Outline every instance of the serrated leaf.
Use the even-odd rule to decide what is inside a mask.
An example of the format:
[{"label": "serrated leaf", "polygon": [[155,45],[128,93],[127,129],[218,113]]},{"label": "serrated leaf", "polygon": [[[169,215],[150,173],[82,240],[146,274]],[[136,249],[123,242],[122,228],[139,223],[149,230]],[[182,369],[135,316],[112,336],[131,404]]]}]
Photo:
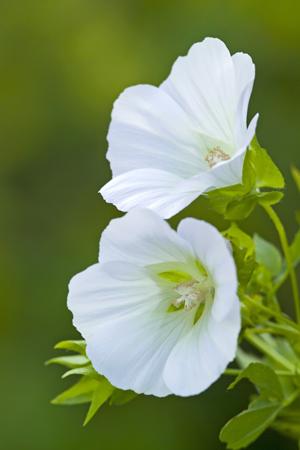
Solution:
[{"label": "serrated leaf", "polygon": [[91,401],[94,390],[98,387],[98,381],[92,378],[87,377],[83,377],[74,385],[70,387],[70,388],[63,392],[51,401],[52,404],[69,405],[79,404],[83,403],[87,403]]},{"label": "serrated leaf", "polygon": [[271,243],[267,241],[261,237],[257,234],[254,235],[254,240],[256,251],[256,258],[257,262],[267,268],[273,276],[278,275],[281,271],[283,262],[282,257],[278,249]]},{"label": "serrated leaf", "polygon": [[51,359],[46,362],[46,365],[55,364],[61,365],[70,368],[75,368],[79,367],[84,366],[90,363],[89,359],[86,357],[82,355],[71,355],[67,356],[63,356],[55,357]]},{"label": "serrated leaf", "polygon": [[244,369],[236,379],[230,384],[229,389],[233,389],[241,380],[245,378],[249,380],[255,385],[258,390],[260,394],[260,399],[279,400],[283,400],[283,393],[281,385],[278,377],[272,368],[262,363],[258,362],[254,362]]},{"label": "serrated leaf", "polygon": [[72,351],[81,354],[81,355],[85,355],[86,345],[85,341],[83,340],[67,340],[59,342],[53,347],[56,349],[62,349]]},{"label": "serrated leaf", "polygon": [[256,139],[251,142],[247,157],[248,156],[250,161],[255,168],[256,180],[256,187],[259,188],[265,187],[281,189],[284,188],[285,184],[284,178],[279,169],[268,154],[266,150],[261,147]]},{"label": "serrated leaf", "polygon": [[259,407],[246,410],[234,417],[228,422],[225,424],[220,433],[220,440],[226,443],[228,448],[232,450],[236,450],[247,447],[251,443],[257,439],[274,421],[281,409],[281,404],[277,403],[265,403]]},{"label": "serrated leaf", "polygon": [[108,380],[104,378],[102,378],[98,383],[98,385],[93,394],[90,407],[87,414],[83,425],[85,426],[94,416],[99,409],[106,401],[111,395],[113,393],[114,387],[110,384]]},{"label": "serrated leaf", "polygon": [[110,405],[117,405],[119,406],[127,403],[131,401],[139,395],[134,392],[129,390],[125,391],[119,389],[115,389],[110,399]]}]

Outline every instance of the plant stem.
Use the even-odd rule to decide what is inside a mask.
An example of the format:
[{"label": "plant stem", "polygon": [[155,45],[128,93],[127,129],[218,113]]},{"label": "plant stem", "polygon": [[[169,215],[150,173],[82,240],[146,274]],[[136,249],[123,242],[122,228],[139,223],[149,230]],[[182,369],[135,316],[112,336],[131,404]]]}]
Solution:
[{"label": "plant stem", "polygon": [[246,331],[245,331],[244,335],[247,341],[251,344],[261,352],[269,357],[274,361],[276,362],[282,367],[286,369],[290,372],[294,374],[295,374],[295,366],[290,361],[280,354],[258,336],[254,334],[252,334],[250,330]]},{"label": "plant stem", "polygon": [[266,313],[277,319],[278,321],[288,325],[293,328],[294,328],[299,332],[300,330],[298,325],[290,319],[284,315],[284,314],[269,308],[260,303],[260,302],[256,301],[249,296],[248,295],[244,295],[245,300],[247,301],[257,308]]},{"label": "plant stem", "polygon": [[292,260],[289,246],[285,230],[281,221],[279,217],[272,207],[268,205],[261,205],[264,209],[273,223],[278,233],[282,248],[285,256],[287,267],[290,277],[292,289],[294,300],[297,322],[300,323],[300,300],[298,286],[295,272]]},{"label": "plant stem", "polygon": [[296,400],[300,393],[300,390],[298,389],[297,389],[293,392],[292,392],[290,396],[285,400],[283,404],[285,408],[291,404]]},{"label": "plant stem", "polygon": [[[236,376],[240,375],[243,371],[244,370],[240,369],[229,368],[225,370],[223,374],[225,375],[232,376]],[[287,370],[275,370],[275,373],[279,376],[294,376],[295,374]]]}]

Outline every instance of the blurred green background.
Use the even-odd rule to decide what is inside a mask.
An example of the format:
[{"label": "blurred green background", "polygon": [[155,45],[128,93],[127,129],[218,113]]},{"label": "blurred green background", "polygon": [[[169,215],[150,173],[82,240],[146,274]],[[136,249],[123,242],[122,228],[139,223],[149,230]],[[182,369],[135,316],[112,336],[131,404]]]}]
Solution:
[{"label": "blurred green background", "polygon": [[[48,402],[69,383],[60,379],[61,371],[55,367],[45,368],[42,362],[53,355],[52,345],[61,339],[76,337],[66,305],[67,284],[71,276],[96,260],[100,233],[117,211],[101,199],[97,191],[111,176],[106,158],[106,136],[113,101],[126,86],[138,83],[158,84],[166,77],[175,58],[186,52],[191,44],[209,35],[222,38],[233,52],[241,50],[252,54],[258,71],[249,113],[260,112],[258,135],[261,142],[268,149],[287,177],[286,199],[279,209],[291,237],[295,229],[293,211],[298,199],[288,172],[292,161],[299,165],[300,119],[300,10],[296,1],[273,2],[265,1],[217,1],[69,0],[0,0],[0,94],[1,249],[0,283],[1,287],[1,367],[0,447],[6,450],[141,450],[215,450],[224,448],[218,441],[218,431],[223,423],[246,404],[249,386],[241,385],[236,392],[225,392],[228,379],[222,379],[203,395],[189,399],[171,398],[165,399],[141,398],[121,408],[104,407],[87,428],[81,426],[86,407],[54,407]],[[250,448],[259,450],[294,450],[293,444],[269,432]],[[267,218],[258,210],[245,225],[246,230],[276,239]],[[198,200],[184,212],[209,220],[221,227],[225,225],[206,208],[206,201]],[[289,308],[289,289],[283,291],[283,298]]]}]

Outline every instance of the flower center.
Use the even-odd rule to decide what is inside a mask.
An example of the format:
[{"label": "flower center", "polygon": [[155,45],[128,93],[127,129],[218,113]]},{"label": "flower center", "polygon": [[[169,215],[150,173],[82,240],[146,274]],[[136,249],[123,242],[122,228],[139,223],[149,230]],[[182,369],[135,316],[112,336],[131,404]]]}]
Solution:
[{"label": "flower center", "polygon": [[188,311],[200,305],[205,303],[205,301],[212,298],[213,290],[213,286],[211,282],[207,277],[202,282],[192,280],[178,284],[176,286],[174,289],[179,296],[172,303],[173,306],[177,308],[183,307],[186,311]]},{"label": "flower center", "polygon": [[221,161],[225,161],[230,159],[230,156],[226,153],[218,146],[215,147],[209,150],[205,158],[205,160],[208,164],[210,168],[211,168]]}]

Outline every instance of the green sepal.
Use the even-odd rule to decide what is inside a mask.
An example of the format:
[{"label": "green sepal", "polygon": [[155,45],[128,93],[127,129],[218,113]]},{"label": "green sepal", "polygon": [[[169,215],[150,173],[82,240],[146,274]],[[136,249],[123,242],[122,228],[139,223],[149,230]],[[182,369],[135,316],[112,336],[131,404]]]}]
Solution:
[{"label": "green sepal", "polygon": [[280,171],[270,157],[265,149],[261,148],[256,138],[254,138],[249,147],[246,153],[243,166],[242,180],[241,184],[226,187],[213,190],[207,193],[207,196],[213,209],[224,216],[226,220],[241,220],[247,218],[251,213],[257,204],[268,205],[272,205],[277,203],[282,199],[283,194],[276,191],[262,192],[260,188],[277,189],[282,189],[285,185],[284,179]]},{"label": "green sepal", "polygon": [[92,399],[93,393],[98,385],[98,380],[88,377],[83,377],[75,384],[60,394],[51,401],[52,404],[59,405],[72,405],[85,403],[89,403]]},{"label": "green sepal", "polygon": [[[248,164],[251,168],[251,183],[254,177],[255,181],[254,183],[256,188],[263,188],[283,189],[285,185],[285,181],[283,176],[279,169],[268,154],[266,150],[259,145],[258,141],[255,137],[252,141],[247,152],[244,165],[246,166]],[[247,183],[245,179],[243,179],[243,183]],[[256,174],[253,177],[253,171]]]},{"label": "green sepal", "polygon": [[91,365],[87,365],[89,366],[79,367],[75,368],[70,370],[66,372],[62,375],[62,378],[66,378],[72,375],[77,375],[88,376],[96,378],[100,377],[99,376],[99,375],[94,369]]},{"label": "green sepal", "polygon": [[73,375],[80,376],[80,380],[53,399],[51,403],[57,405],[72,405],[84,403],[91,403],[83,425],[85,425],[91,420],[102,405],[107,402],[111,405],[122,405],[134,399],[138,395],[131,391],[124,391],[113,387],[109,381],[102,375],[96,372],[87,356],[85,356],[86,345],[84,341],[69,340],[60,342],[54,347],[57,349],[62,349],[80,353],[76,355],[61,356],[50,359],[46,364],[58,364],[71,369],[63,374],[62,378],[66,378]]},{"label": "green sepal", "polygon": [[46,360],[46,365],[55,364],[61,365],[70,368],[75,368],[79,367],[84,366],[90,363],[89,359],[85,356],[81,355],[73,355],[69,356],[63,356],[55,357],[47,361]]},{"label": "green sepal", "polygon": [[86,344],[84,340],[64,340],[66,341],[61,341],[57,343],[54,347],[54,349],[62,349],[71,351],[84,355],[86,354]]},{"label": "green sepal", "polygon": [[114,388],[109,382],[106,378],[102,377],[102,379],[98,380],[98,384],[96,388],[93,393],[90,406],[87,414],[84,421],[83,426],[87,425],[89,422],[94,416],[99,409],[108,399],[112,394],[114,390]]},{"label": "green sepal", "polygon": [[129,402],[138,396],[138,394],[130,390],[128,390],[124,391],[116,388],[112,394],[110,398],[109,404],[111,405],[115,405],[119,406],[125,404]]}]

